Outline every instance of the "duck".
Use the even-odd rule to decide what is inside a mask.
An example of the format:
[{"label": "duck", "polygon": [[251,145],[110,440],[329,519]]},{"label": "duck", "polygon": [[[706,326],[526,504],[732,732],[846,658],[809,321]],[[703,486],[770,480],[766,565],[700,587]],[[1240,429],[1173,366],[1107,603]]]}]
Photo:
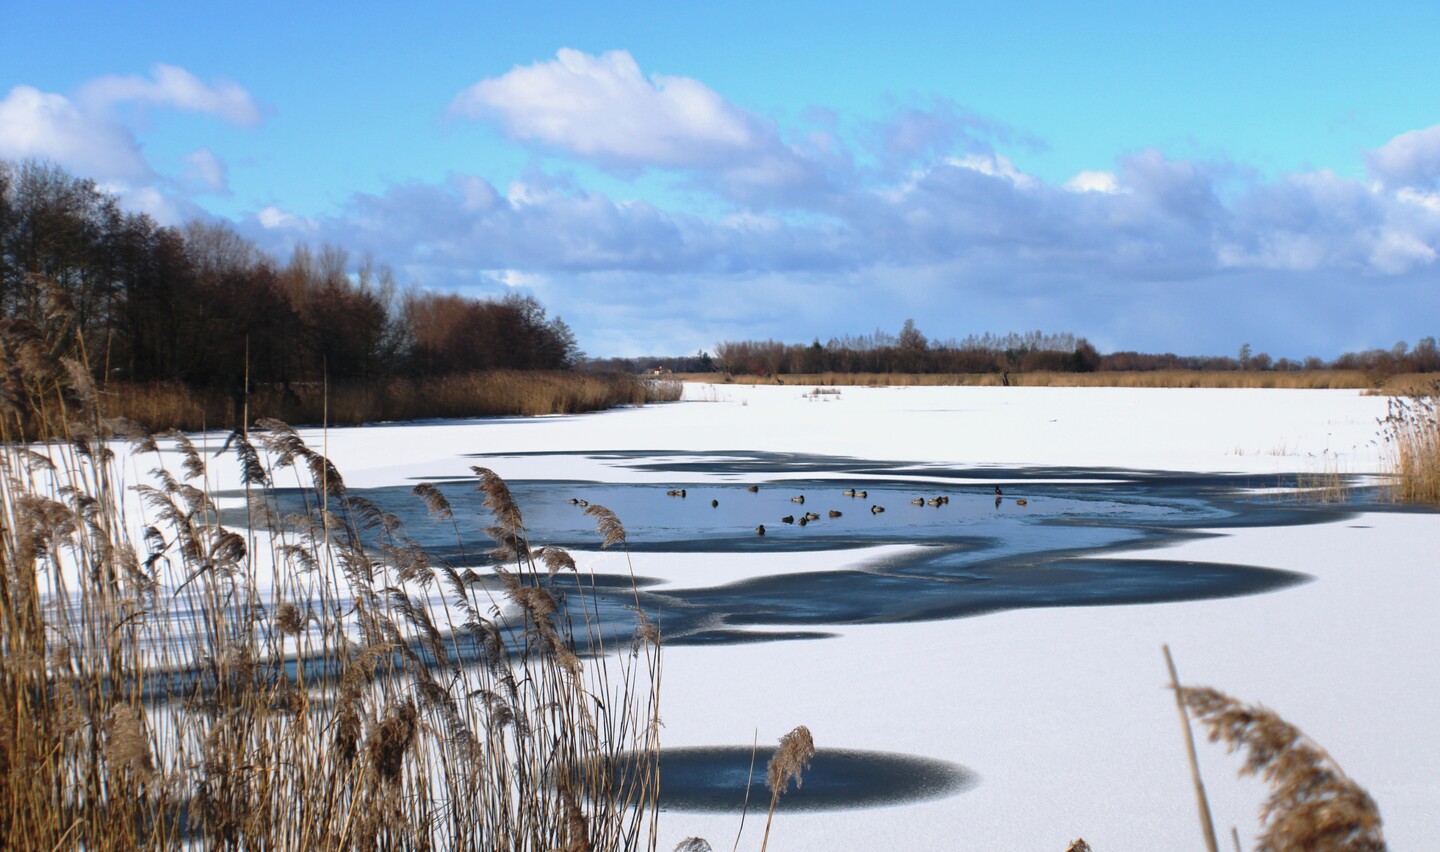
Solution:
[{"label": "duck", "polygon": [[915,498],[910,501],[910,504],[919,506],[925,504],[924,498]]},{"label": "duck", "polygon": [[842,492],[844,496],[855,497],[857,493],[855,489],[848,489]]},{"label": "duck", "polygon": [[1028,505],[1028,501],[1024,498],[1020,498],[1015,501],[1017,506],[1024,506]]},{"label": "duck", "polygon": [[994,489],[994,494],[997,496],[1001,496],[1003,493],[1001,488],[997,485]]},{"label": "duck", "polygon": [[854,496],[863,499],[868,497],[868,491],[857,491]]},{"label": "duck", "polygon": [[760,536],[765,536],[766,532],[765,526],[762,524],[756,527],[756,534]]},{"label": "duck", "polygon": [[718,508],[719,502],[718,504],[718,499],[712,499],[711,504],[712,508]]},{"label": "duck", "polygon": [[805,500],[804,495],[801,495],[790,498],[792,502],[800,504],[804,504]]},{"label": "duck", "polygon": [[752,485],[747,488],[748,493],[757,493],[759,489],[759,485]]},{"label": "duck", "polygon": [[782,517],[781,522],[787,524],[792,524],[796,521],[793,515],[789,515]]},{"label": "duck", "polygon": [[810,512],[806,512],[804,516],[805,520],[810,521],[817,521],[820,519],[820,515],[818,513]]},{"label": "duck", "polygon": [[803,527],[807,525],[810,519],[806,516],[801,516],[798,520],[798,525]]},{"label": "duck", "polygon": [[882,507],[877,505],[872,505],[870,510],[872,514],[877,514],[882,513],[886,510]]},{"label": "duck", "polygon": [[833,519],[838,518],[842,516],[841,512],[837,510],[829,510],[828,517]]}]

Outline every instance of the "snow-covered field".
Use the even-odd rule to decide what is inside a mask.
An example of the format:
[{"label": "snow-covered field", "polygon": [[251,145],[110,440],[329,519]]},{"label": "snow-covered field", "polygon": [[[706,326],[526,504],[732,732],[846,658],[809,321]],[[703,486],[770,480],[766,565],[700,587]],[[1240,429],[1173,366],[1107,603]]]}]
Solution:
[{"label": "snow-covered field", "polygon": [[[817,746],[905,753],[952,761],[978,775],[980,783],[953,796],[900,806],[778,815],[769,841],[775,849],[900,849],[1061,850],[1081,835],[1098,851],[1198,848],[1200,836],[1173,697],[1167,689],[1161,644],[1170,643],[1183,679],[1270,706],[1318,740],[1378,801],[1395,849],[1432,849],[1440,835],[1440,658],[1439,514],[1385,511],[1358,514],[1325,524],[1232,530],[1135,556],[1245,564],[1304,572],[1316,581],[1257,596],[1150,605],[1029,609],[947,621],[819,628],[838,634],[826,640],[667,648],[664,661],[663,740],[666,747],[769,744],[800,723],[812,729]],[[811,387],[694,386],[681,403],[583,416],[395,425],[304,433],[336,462],[352,489],[468,474],[471,464],[489,465],[505,478],[661,482],[675,477],[614,458],[520,454],[583,451],[760,451],[912,462],[919,477],[929,463],[1010,469],[1046,467],[1192,472],[1373,474],[1383,469],[1376,436],[1386,401],[1352,391],[1015,388],[846,388],[838,395],[810,395]],[[753,576],[834,568],[834,556],[789,552],[764,555],[634,553],[635,573],[693,587]],[[1202,767],[1220,831],[1253,837],[1264,789],[1255,781],[1234,778],[1240,760],[1202,741]],[[669,812],[661,818],[661,848],[697,834],[728,850],[740,825],[737,815]],[[577,553],[583,567],[615,571],[622,556]],[[748,818],[740,848],[758,848],[764,813]],[[734,475],[696,473],[690,481],[738,482]],[[842,561],[862,561],[889,547],[843,553]]]}]

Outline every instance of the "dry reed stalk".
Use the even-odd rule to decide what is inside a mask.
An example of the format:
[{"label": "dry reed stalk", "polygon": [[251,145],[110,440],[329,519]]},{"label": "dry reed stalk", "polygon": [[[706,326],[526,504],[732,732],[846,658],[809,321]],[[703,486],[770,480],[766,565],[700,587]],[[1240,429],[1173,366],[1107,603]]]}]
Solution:
[{"label": "dry reed stalk", "polygon": [[1188,761],[1197,802],[1197,808],[1201,822],[1202,838],[1209,852],[1218,852],[1218,845],[1208,800],[1199,768],[1198,759],[1189,718],[1183,699],[1177,672],[1168,645],[1162,646],[1176,701],[1177,709],[1181,719]]},{"label": "dry reed stalk", "polygon": [[767,765],[767,787],[773,792],[762,842],[761,852],[766,849],[774,812],[781,795],[787,791],[792,780],[799,788],[803,781],[802,772],[808,768],[815,753],[813,738],[808,728],[802,725],[783,736],[780,741],[780,747]]},{"label": "dry reed stalk", "polygon": [[1386,848],[1378,806],[1365,790],[1349,778],[1324,749],[1270,709],[1244,703],[1209,687],[1179,687],[1178,696],[1208,730],[1211,742],[1224,741],[1231,751],[1245,750],[1247,756],[1239,774],[1259,776],[1271,786],[1271,794],[1261,808],[1261,831],[1257,848],[1263,852],[1291,852],[1331,850],[1350,852],[1379,852]]}]

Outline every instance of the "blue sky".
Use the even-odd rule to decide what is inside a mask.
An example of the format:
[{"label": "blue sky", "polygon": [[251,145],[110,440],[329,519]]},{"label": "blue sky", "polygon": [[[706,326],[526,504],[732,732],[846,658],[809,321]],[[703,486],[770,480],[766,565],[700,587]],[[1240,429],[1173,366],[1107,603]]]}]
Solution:
[{"label": "blue sky", "polygon": [[483,295],[528,291],[569,322],[591,355],[695,352],[725,338],[771,337],[793,341],[898,328],[910,316],[932,338],[1039,328],[1088,335],[1100,348],[1231,354],[1244,342],[1275,356],[1329,355],[1440,334],[1440,10],[1431,3],[1109,3],[1099,10],[1072,3],[529,3],[346,4],[56,3],[0,5],[8,39],[0,60],[0,158],[47,157],[118,192],[129,206],[170,224],[199,216],[225,219],[283,260],[296,242],[332,242],[391,265],[402,285]]}]

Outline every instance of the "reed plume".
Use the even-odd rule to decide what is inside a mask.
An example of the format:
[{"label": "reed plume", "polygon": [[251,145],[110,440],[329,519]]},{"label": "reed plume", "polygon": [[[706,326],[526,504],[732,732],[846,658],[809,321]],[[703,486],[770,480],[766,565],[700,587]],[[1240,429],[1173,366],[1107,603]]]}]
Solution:
[{"label": "reed plume", "polygon": [[1272,792],[1260,809],[1261,832],[1258,838],[1260,852],[1293,852],[1325,850],[1352,852],[1379,852],[1386,848],[1378,806],[1365,790],[1347,776],[1331,756],[1296,727],[1266,707],[1247,704],[1209,687],[1180,687],[1180,695],[1195,717],[1207,728],[1211,742],[1224,741],[1231,752],[1243,750],[1247,755],[1240,774],[1257,775],[1269,784]]},{"label": "reed plume", "polygon": [[626,540],[626,530],[614,512],[599,504],[591,504],[585,508],[584,513],[596,519],[597,529],[601,537],[603,547],[607,548],[616,544],[624,544]]},{"label": "reed plume", "polygon": [[811,733],[806,726],[800,725],[780,739],[780,747],[767,765],[767,785],[772,794],[761,850],[763,852],[767,846],[773,815],[781,795],[787,791],[792,779],[798,788],[803,783],[802,772],[808,768],[816,750]]}]

